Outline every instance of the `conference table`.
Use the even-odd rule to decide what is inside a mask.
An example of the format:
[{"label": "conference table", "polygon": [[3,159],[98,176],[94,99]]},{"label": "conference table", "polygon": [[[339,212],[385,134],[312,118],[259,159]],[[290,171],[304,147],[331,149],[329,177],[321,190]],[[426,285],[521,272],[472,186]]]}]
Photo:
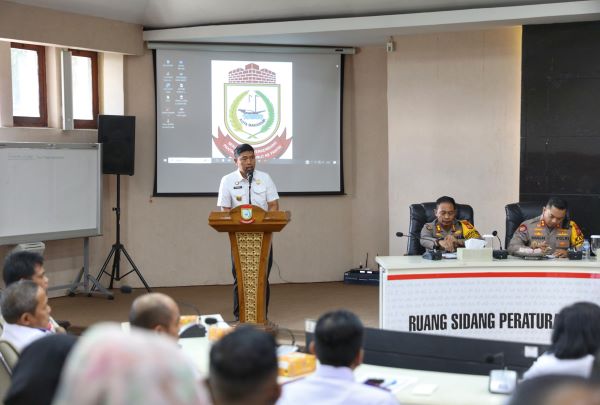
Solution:
[{"label": "conference table", "polygon": [[[425,371],[386,367],[362,364],[354,372],[357,381],[364,381],[370,378],[378,378],[396,382],[389,387],[391,391],[401,404],[406,405],[497,405],[502,404],[508,399],[506,395],[488,393],[488,376],[483,376]],[[179,343],[183,351],[188,354],[199,371],[204,375],[208,375],[209,365],[209,354],[211,343],[207,337],[179,339]],[[290,382],[296,378],[279,377],[279,382],[283,384]]]},{"label": "conference table", "polygon": [[565,306],[580,301],[588,301],[600,304],[600,262],[593,258],[585,260],[551,259],[527,260],[510,256],[504,260],[482,260],[466,261],[454,259],[426,260],[419,256],[380,256],[375,259],[380,266],[379,328],[390,330],[505,341],[549,344],[554,317]]}]

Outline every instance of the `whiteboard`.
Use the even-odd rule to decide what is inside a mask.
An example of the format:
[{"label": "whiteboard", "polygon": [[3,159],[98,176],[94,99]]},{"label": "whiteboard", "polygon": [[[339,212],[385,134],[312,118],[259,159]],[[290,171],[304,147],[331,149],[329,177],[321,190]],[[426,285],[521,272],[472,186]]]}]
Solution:
[{"label": "whiteboard", "polygon": [[101,235],[101,145],[96,143],[74,144],[59,143],[55,144],[14,142],[0,143],[0,245]]}]

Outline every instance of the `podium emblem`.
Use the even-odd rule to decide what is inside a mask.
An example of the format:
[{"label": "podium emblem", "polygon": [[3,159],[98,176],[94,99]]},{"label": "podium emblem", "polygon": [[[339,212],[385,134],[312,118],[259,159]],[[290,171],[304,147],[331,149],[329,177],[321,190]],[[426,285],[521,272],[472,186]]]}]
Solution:
[{"label": "podium emblem", "polygon": [[244,205],[242,206],[241,207],[241,217],[240,222],[245,224],[249,224],[254,222],[253,214],[252,205]]}]

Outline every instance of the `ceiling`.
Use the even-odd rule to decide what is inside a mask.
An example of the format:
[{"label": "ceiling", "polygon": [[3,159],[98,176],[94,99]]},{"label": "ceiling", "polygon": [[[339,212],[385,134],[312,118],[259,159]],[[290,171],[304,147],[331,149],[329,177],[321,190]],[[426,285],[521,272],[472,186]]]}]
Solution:
[{"label": "ceiling", "polygon": [[149,29],[182,27],[254,22],[277,21],[365,16],[454,10],[491,7],[555,3],[562,2],[557,0],[368,0],[225,0],[217,1],[195,0],[11,0],[12,2],[28,5],[140,24]]},{"label": "ceiling", "polygon": [[[520,15],[526,20],[540,14],[544,19],[531,21],[549,22],[600,19],[600,0],[577,1],[535,0],[285,0],[223,0],[217,1],[195,0],[10,0],[16,3],[140,24],[145,27],[145,40],[163,41],[251,43],[355,46],[383,42],[387,37],[417,30],[423,32],[437,26],[446,29],[461,29],[465,23],[469,26],[494,25],[518,25]],[[570,10],[576,10],[573,17]]]}]

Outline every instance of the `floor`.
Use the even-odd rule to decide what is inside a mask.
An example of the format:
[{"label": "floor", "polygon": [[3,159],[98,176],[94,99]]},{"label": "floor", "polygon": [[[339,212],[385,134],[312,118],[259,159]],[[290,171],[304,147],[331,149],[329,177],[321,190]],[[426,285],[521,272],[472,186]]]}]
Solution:
[{"label": "floor", "polygon": [[[366,326],[378,327],[378,288],[373,286],[351,285],[340,282],[329,282],[327,283],[309,283],[277,284],[271,286],[271,300],[269,308],[269,319],[281,328],[289,329],[296,334],[303,334],[305,318],[316,319],[326,311],[342,308],[352,311],[358,315]],[[135,289],[130,293],[124,293],[113,289],[115,300],[109,300],[100,296],[89,297],[84,294],[78,294],[73,297],[52,298],[50,302],[53,317],[58,320],[68,320],[76,332],[100,321],[113,321],[120,322],[127,321],[129,308],[133,300],[138,296],[145,293],[145,289]],[[152,290],[164,293],[174,298],[179,304],[182,314],[221,314],[225,320],[232,320],[232,289],[230,285],[220,285],[218,286],[200,286],[157,288]]]}]

